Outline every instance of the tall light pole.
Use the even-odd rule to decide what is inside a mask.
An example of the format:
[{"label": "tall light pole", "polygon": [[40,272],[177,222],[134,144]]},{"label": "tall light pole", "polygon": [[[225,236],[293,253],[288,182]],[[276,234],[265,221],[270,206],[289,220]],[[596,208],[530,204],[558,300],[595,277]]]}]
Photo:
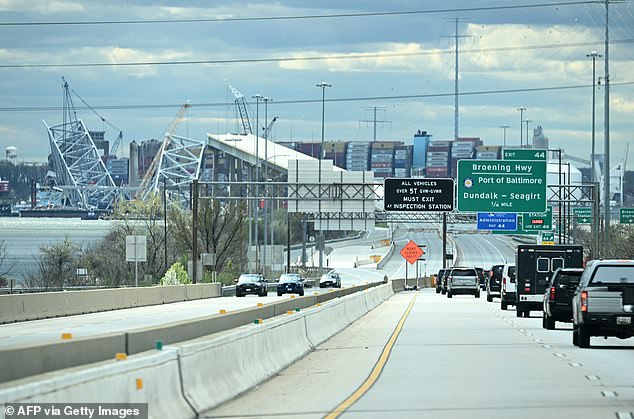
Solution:
[{"label": "tall light pole", "polygon": [[503,129],[503,146],[505,149],[506,145],[506,132],[507,130],[510,126],[508,124],[504,124],[499,127]]},{"label": "tall light pole", "polygon": [[605,219],[604,224],[604,256],[607,256],[610,246],[609,240],[610,218],[610,200],[611,196],[610,187],[610,100],[610,89],[609,85],[610,81],[609,68],[609,0],[605,0],[605,34],[604,57],[604,84],[604,151],[604,163],[603,167],[604,177],[604,215]]},{"label": "tall light pole", "polygon": [[259,250],[259,189],[258,185],[259,179],[259,168],[260,164],[259,157],[259,104],[262,98],[261,94],[257,94],[251,97],[256,99],[256,124],[255,143],[256,165],[256,172],[255,179],[256,183],[255,192],[256,197],[255,206],[255,212],[254,216],[255,220],[255,232],[254,236],[256,251],[256,272],[259,272],[260,265]]},{"label": "tall light pole", "polygon": [[591,125],[592,125],[591,153],[591,182],[595,182],[596,175],[595,174],[595,157],[594,159],[595,151],[595,121],[596,89],[595,90],[596,82],[596,59],[602,57],[602,55],[599,55],[596,51],[592,51],[590,54],[586,54],[586,57],[592,58],[592,121]]},{"label": "tall light pole", "polygon": [[520,111],[520,148],[522,148],[523,144],[523,129],[523,120],[524,122],[523,114],[526,109],[526,108],[522,106],[516,109]]},{"label": "tall light pole", "polygon": [[[321,137],[321,141],[319,157],[318,181],[319,185],[319,215],[321,218],[321,188],[322,176],[321,161],[323,157],[324,141],[325,112],[325,90],[327,87],[331,87],[333,86],[323,81],[315,85],[322,89],[322,104]],[[319,265],[318,265],[320,274],[323,267],[324,238],[323,231],[320,227],[319,234],[319,245],[321,249],[319,253]]]},{"label": "tall light pole", "polygon": [[[268,200],[265,196],[264,201],[264,241],[263,256],[264,262],[266,265],[266,253],[268,242]],[[267,97],[262,97],[265,107],[264,135],[265,143],[265,155],[264,161],[266,162],[268,159],[268,144],[267,133],[266,129],[268,122],[268,102],[273,100]],[[268,172],[267,167],[268,166],[264,165],[264,179],[267,180],[268,178]],[[266,192],[266,186],[265,189]]]},{"label": "tall light pole", "polygon": [[526,145],[528,149],[529,143],[529,123],[533,122],[534,121],[530,120],[527,119],[523,121],[526,123]]}]

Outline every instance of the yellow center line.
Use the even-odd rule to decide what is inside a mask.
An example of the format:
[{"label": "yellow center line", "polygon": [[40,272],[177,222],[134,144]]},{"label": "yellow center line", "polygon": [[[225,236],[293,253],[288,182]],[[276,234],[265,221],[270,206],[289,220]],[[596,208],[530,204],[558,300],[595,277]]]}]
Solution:
[{"label": "yellow center line", "polygon": [[337,418],[362,397],[374,384],[378,379],[382,372],[388,360],[392,349],[396,341],[402,330],[404,324],[412,309],[418,295],[416,292],[409,305],[387,343],[383,349],[381,355],[367,379],[360,385],[360,387],[330,413],[323,418],[328,419],[333,419]]}]

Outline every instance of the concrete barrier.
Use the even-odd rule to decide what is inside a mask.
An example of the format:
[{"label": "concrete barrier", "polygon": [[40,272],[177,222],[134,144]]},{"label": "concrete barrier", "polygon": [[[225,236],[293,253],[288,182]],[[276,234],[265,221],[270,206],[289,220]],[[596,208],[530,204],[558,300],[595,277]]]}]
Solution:
[{"label": "concrete barrier", "polygon": [[7,348],[0,351],[0,357],[2,364],[0,371],[0,382],[5,382],[48,372],[97,362],[109,359],[113,359],[116,353],[125,352],[125,336],[121,334],[99,336],[82,339],[61,340],[61,335],[59,342],[32,346]]},{"label": "concrete barrier", "polygon": [[[6,384],[0,386],[0,406],[7,402],[22,403],[32,402],[65,404],[70,403],[148,403],[149,418],[193,418],[196,414],[182,396],[177,351],[165,349],[120,361],[111,360],[94,364],[87,368],[75,368]],[[4,407],[0,414],[0,419],[4,419]]]},{"label": "concrete barrier", "polygon": [[79,291],[70,291],[28,294],[0,295],[0,324],[97,312],[161,304],[207,298],[219,297],[221,293],[221,284],[193,284],[178,286],[106,289]]},{"label": "concrete barrier", "polygon": [[229,400],[271,377],[276,373],[308,353],[312,348],[306,336],[305,322],[300,314],[294,314],[260,324],[247,326],[228,335],[213,339],[180,345],[179,358],[185,397],[195,409],[199,413]]},{"label": "concrete barrier", "polygon": [[[393,295],[391,284],[385,284],[352,294],[353,288],[334,291],[331,296],[348,293],[340,298],[335,298],[319,307],[313,306],[308,309],[277,317],[260,324],[252,323],[256,316],[272,315],[275,309],[273,304],[253,309],[247,309],[227,315],[172,325],[170,334],[180,330],[181,336],[166,337],[166,331],[146,330],[128,333],[128,353],[144,349],[147,343],[160,337],[166,344],[171,339],[181,339],[201,333],[215,333],[210,327],[235,327],[236,323],[247,321],[251,324],[185,342],[161,351],[147,351],[123,361],[104,361],[88,366],[72,368],[0,384],[0,403],[33,401],[58,403],[83,402],[149,403],[150,417],[193,418],[198,414],[231,399],[264,381],[305,355],[317,345],[324,342],[381,302]],[[72,358],[78,349],[68,345],[94,345],[82,347],[81,352],[90,353],[101,347],[109,347],[109,360],[117,353],[124,339],[118,335],[118,341],[71,341],[54,348],[46,348],[52,357]],[[42,354],[24,353],[24,359],[42,358]],[[137,380],[142,380],[142,388],[138,387]],[[317,297],[303,299],[314,302]],[[20,362],[20,359],[12,358],[10,362]]]}]

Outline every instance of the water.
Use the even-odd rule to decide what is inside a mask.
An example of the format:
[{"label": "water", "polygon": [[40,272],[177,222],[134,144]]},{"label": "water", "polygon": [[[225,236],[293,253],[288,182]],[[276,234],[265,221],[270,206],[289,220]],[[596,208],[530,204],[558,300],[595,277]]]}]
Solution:
[{"label": "water", "polygon": [[6,266],[15,263],[14,268],[7,276],[21,282],[25,275],[36,270],[37,266],[37,258],[40,254],[40,246],[45,245],[50,245],[61,242],[67,237],[71,241],[85,248],[90,244],[99,241],[106,236],[116,221],[98,220],[82,220],[78,218],[67,219],[63,218],[32,218],[0,217],[0,240],[4,240],[7,250],[7,258],[0,270],[4,270]]}]

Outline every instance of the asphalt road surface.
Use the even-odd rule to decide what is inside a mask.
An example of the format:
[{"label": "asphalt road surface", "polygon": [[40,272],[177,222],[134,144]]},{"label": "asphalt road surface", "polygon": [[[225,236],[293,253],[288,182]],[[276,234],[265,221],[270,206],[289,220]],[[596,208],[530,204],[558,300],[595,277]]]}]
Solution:
[{"label": "asphalt road surface", "polygon": [[[592,338],[592,348],[582,349],[572,346],[571,325],[558,323],[557,331],[542,330],[540,317],[516,318],[513,310],[501,311],[497,300],[491,303],[465,295],[449,299],[428,289],[421,292],[399,293],[272,379],[240,397],[206,413],[203,417],[316,418],[338,418],[337,407],[347,399],[349,406],[340,417],[356,418],[632,418],[634,410],[634,339],[625,340]],[[402,327],[383,363],[380,357],[403,319]],[[377,366],[382,368],[375,382],[363,385]],[[408,316],[404,316],[416,296]]]}]

